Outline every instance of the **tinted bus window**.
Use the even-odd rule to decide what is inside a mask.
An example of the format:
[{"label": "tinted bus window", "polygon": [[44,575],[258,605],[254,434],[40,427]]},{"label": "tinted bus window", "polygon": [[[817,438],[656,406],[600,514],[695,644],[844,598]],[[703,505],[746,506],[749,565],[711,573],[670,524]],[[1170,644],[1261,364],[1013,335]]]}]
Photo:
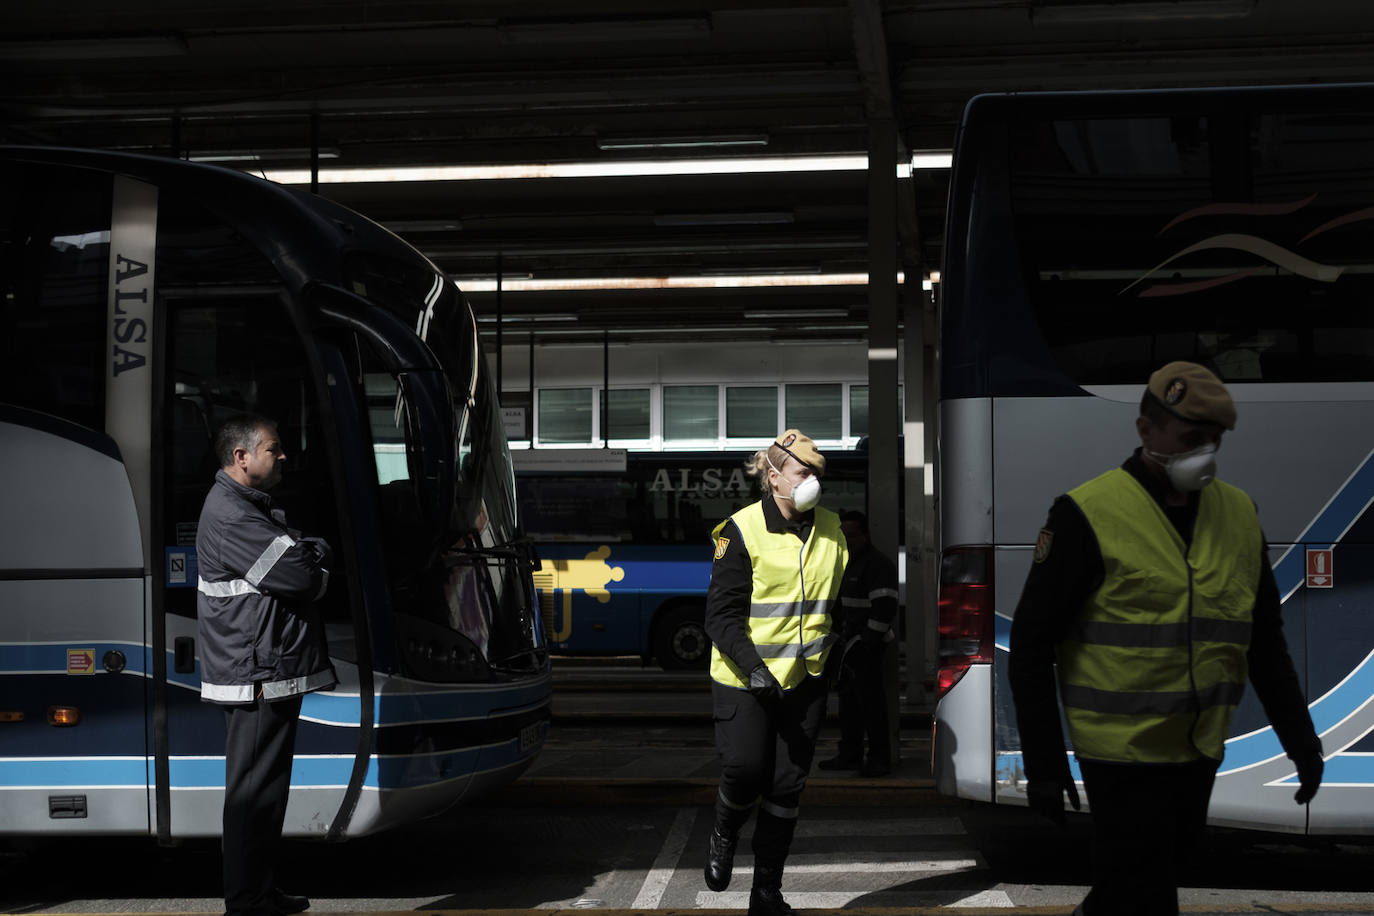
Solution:
[{"label": "tinted bus window", "polygon": [[54,180],[48,169],[25,166],[8,169],[0,180],[0,343],[0,400],[58,416],[97,430],[104,429],[104,377],[106,370],[107,299],[110,235],[111,178],[99,173],[63,171],[61,180]]},{"label": "tinted bus window", "polygon": [[1011,204],[1025,287],[1046,346],[1064,373],[1078,384],[1134,383],[1165,359],[1187,358],[1213,365],[1226,379],[1262,381],[1368,381],[1374,377],[1374,314],[1366,305],[1374,290],[1368,254],[1374,246],[1374,223],[1366,211],[1374,202],[1374,120],[1368,112],[1311,114],[1295,111],[1257,115],[1212,112],[1168,117],[1108,117],[1020,121],[1010,130]]}]

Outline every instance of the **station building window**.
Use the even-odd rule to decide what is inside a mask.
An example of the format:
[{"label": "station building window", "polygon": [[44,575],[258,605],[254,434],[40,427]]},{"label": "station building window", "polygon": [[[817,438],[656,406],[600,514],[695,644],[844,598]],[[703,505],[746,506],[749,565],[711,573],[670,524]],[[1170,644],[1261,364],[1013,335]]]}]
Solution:
[{"label": "station building window", "polygon": [[663,423],[665,440],[717,440],[719,433],[719,385],[690,385],[686,386],[663,386]]},{"label": "station building window", "polygon": [[849,385],[849,431],[848,435],[852,438],[859,438],[868,434],[868,385]]},{"label": "station building window", "polygon": [[538,391],[538,424],[537,435],[540,443],[549,444],[589,443],[593,437],[592,392],[591,388],[569,388],[565,389],[542,389]]},{"label": "station building window", "polygon": [[726,387],[726,438],[765,438],[777,434],[778,408],[778,387],[770,386]]},{"label": "station building window", "polygon": [[607,407],[608,438],[615,440],[648,440],[651,436],[651,392],[649,388],[611,389],[607,403],[605,390],[601,390],[599,407]]}]

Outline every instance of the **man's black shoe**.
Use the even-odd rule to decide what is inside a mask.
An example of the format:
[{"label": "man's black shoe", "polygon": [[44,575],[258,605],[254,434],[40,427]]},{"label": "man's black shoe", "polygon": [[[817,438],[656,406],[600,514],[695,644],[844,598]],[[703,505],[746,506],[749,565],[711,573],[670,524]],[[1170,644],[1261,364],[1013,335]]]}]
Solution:
[{"label": "man's black shoe", "polygon": [[860,771],[861,776],[867,778],[874,778],[888,775],[891,771],[891,766],[887,762],[877,759],[871,759],[864,762]]},{"label": "man's black shoe", "polygon": [[269,899],[270,903],[275,910],[284,916],[303,912],[310,907],[310,902],[307,897],[287,894],[274,888]]},{"label": "man's black shoe", "polygon": [[713,827],[708,840],[708,856],[704,871],[704,879],[708,889],[718,892],[726,889],[731,881],[737,838],[727,838]]},{"label": "man's black shoe", "polygon": [[851,755],[841,754],[826,760],[819,761],[817,765],[820,769],[827,770],[859,770],[863,762],[860,757]]}]

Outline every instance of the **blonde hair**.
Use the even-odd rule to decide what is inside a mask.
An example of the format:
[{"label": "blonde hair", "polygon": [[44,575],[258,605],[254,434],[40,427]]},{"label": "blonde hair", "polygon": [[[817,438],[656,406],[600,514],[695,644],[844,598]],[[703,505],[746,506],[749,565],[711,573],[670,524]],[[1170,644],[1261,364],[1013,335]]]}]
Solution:
[{"label": "blonde hair", "polygon": [[744,464],[745,472],[750,476],[755,478],[758,483],[761,495],[771,492],[767,471],[771,464],[774,469],[780,469],[790,454],[775,442],[767,448],[756,451]]}]

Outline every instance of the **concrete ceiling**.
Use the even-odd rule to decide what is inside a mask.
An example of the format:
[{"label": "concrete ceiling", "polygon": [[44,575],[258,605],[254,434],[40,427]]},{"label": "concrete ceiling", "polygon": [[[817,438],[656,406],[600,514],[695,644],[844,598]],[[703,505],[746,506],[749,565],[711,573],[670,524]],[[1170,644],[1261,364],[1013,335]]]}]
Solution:
[{"label": "concrete ceiling", "polygon": [[[544,0],[540,3],[304,0],[66,0],[52,4],[7,3],[0,12],[0,140],[198,155],[211,151],[256,152],[262,168],[308,166],[298,151],[317,146],[338,156],[323,167],[555,163],[662,157],[664,150],[607,148],[634,138],[734,137],[762,145],[676,149],[685,156],[863,154],[874,123],[895,122],[900,152],[950,148],[965,101],[979,92],[1361,81],[1374,79],[1374,3],[1360,0],[716,0],[650,3],[621,0]],[[739,175],[325,184],[320,192],[389,225],[454,276],[494,275],[546,277],[707,275],[753,272],[865,272],[869,263],[868,188],[863,171]],[[867,315],[867,290],[857,286],[504,294],[504,314],[571,313],[580,332],[634,328],[649,336],[738,322],[745,311],[839,310],[841,332],[809,319],[810,334],[859,336]],[[899,263],[910,273],[939,267],[947,173],[936,170],[897,184]],[[469,294],[479,313],[494,310],[494,293]],[[773,337],[793,336],[802,322],[780,319]]]}]

